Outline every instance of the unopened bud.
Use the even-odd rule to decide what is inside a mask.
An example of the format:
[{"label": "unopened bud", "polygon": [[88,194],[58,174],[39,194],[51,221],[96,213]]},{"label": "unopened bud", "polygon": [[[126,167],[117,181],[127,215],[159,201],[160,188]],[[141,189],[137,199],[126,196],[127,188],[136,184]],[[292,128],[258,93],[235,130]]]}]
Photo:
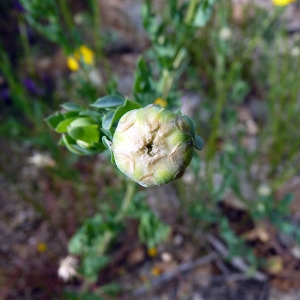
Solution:
[{"label": "unopened bud", "polygon": [[165,184],[181,177],[192,159],[194,147],[193,138],[193,130],[191,124],[185,117],[154,105],[150,105],[146,107],[130,111],[121,118],[114,134],[113,140],[112,149],[117,167],[126,175],[141,185],[146,187]]}]

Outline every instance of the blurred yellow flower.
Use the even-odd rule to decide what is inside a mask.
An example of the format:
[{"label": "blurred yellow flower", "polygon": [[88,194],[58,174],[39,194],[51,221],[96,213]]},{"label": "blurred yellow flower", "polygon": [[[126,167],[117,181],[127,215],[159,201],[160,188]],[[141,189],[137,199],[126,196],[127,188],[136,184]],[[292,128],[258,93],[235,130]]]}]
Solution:
[{"label": "blurred yellow flower", "polygon": [[43,253],[47,250],[47,245],[45,243],[41,242],[39,243],[38,243],[36,247],[38,252]]},{"label": "blurred yellow flower", "polygon": [[148,248],[147,252],[150,257],[154,257],[157,256],[158,252],[157,248],[155,247],[150,247],[152,248]]},{"label": "blurred yellow flower", "polygon": [[164,108],[168,105],[167,101],[161,98],[157,98],[153,103],[153,104],[161,106],[163,108]]},{"label": "blurred yellow flower", "polygon": [[151,270],[152,277],[153,276],[159,276],[162,272],[162,270],[156,267],[153,267]]},{"label": "blurred yellow flower", "polygon": [[297,1],[295,0],[272,0],[273,4],[276,6],[285,6],[290,4],[291,3]]},{"label": "blurred yellow flower", "polygon": [[94,53],[91,49],[86,46],[82,45],[83,46],[80,46],[78,50],[74,51],[73,55],[68,56],[67,60],[67,64],[69,69],[74,72],[79,70],[80,66],[80,61],[88,65],[92,65],[94,62]]}]

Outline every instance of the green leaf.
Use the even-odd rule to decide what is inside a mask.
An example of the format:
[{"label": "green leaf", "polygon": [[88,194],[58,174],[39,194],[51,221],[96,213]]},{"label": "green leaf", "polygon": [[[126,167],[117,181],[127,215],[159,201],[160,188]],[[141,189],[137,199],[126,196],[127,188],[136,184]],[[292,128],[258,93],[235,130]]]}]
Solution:
[{"label": "green leaf", "polygon": [[111,111],[105,115],[102,120],[102,126],[104,130],[109,130],[111,128],[113,117],[115,113],[115,111]]},{"label": "green leaf", "polygon": [[82,261],[82,273],[92,281],[96,281],[100,270],[104,268],[110,261],[111,260],[110,256],[106,255],[100,255],[102,256],[94,255],[89,255],[85,257],[84,257]]},{"label": "green leaf", "polygon": [[116,122],[126,113],[132,110],[141,108],[141,105],[136,102],[134,102],[126,98],[125,102],[123,106],[119,106],[114,113],[114,114],[110,122],[110,124],[108,128],[110,129],[112,125]]},{"label": "green leaf", "polygon": [[88,155],[89,153],[89,151],[82,148],[75,144],[73,144],[74,140],[70,137],[67,135],[63,134],[62,136],[62,140],[64,144],[70,152],[71,152],[78,155]]},{"label": "green leaf", "polygon": [[185,120],[190,124],[191,130],[191,134],[194,139],[195,136],[195,131],[196,125],[194,120],[185,115],[182,115]]},{"label": "green leaf", "polygon": [[78,114],[81,116],[87,116],[94,120],[96,123],[100,123],[101,119],[101,114],[98,112],[93,110],[87,109],[82,111]]},{"label": "green leaf", "polygon": [[109,96],[105,96],[98,99],[92,104],[91,105],[92,107],[101,108],[109,108],[118,106],[124,104],[124,99],[119,96],[113,95],[107,95]]},{"label": "green leaf", "polygon": [[55,131],[59,133],[63,133],[67,132],[68,128],[68,127],[76,118],[77,117],[74,117],[66,119],[61,122],[56,126]]},{"label": "green leaf", "polygon": [[87,117],[78,117],[80,118],[76,118],[72,123],[71,121],[70,127],[76,127],[90,125],[95,124],[93,120],[91,118]]},{"label": "green leaf", "polygon": [[62,108],[68,111],[79,112],[82,108],[81,106],[75,103],[69,102],[65,103],[64,103],[60,105]]},{"label": "green leaf", "polygon": [[81,126],[75,127],[69,127],[68,132],[70,136],[76,140],[84,141],[85,142],[89,144],[93,144],[99,142],[100,137],[100,133],[98,125],[94,124],[92,125]]},{"label": "green leaf", "polygon": [[206,25],[210,18],[212,13],[212,7],[214,3],[217,0],[207,0],[205,1],[201,1],[198,6],[194,19],[193,25],[197,27],[202,27]]},{"label": "green leaf", "polygon": [[196,135],[195,134],[194,141],[194,145],[197,150],[202,150],[204,146],[204,142],[202,138],[200,136]]},{"label": "green leaf", "polygon": [[105,136],[102,137],[102,142],[106,148],[110,151],[111,159],[111,161],[114,165],[115,163],[115,161],[113,152],[111,148],[112,143],[109,139],[108,141],[108,138]]},{"label": "green leaf", "polygon": [[53,129],[55,129],[58,125],[60,122],[64,120],[64,116],[61,114],[57,112],[56,113],[49,116],[50,117],[45,118],[46,123]]}]

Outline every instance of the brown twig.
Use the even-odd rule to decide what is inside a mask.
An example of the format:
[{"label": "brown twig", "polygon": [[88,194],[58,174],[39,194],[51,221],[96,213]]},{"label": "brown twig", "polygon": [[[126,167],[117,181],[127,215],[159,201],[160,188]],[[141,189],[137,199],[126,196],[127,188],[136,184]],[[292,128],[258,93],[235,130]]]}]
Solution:
[{"label": "brown twig", "polygon": [[152,280],[151,281],[147,286],[143,286],[135,290],[134,289],[133,295],[136,296],[140,296],[145,293],[151,288],[154,289],[172,280],[177,276],[192,270],[198,267],[209,263],[213,261],[218,258],[218,254],[214,252],[209,254],[194,261],[190,261],[183,263],[176,268],[177,269],[169,272],[166,272]]},{"label": "brown twig", "polygon": [[[226,258],[230,255],[228,249],[224,246],[222,242],[218,240],[215,236],[211,235],[208,235],[207,238],[208,241],[214,248],[222,257]],[[244,273],[249,273],[250,269],[249,265],[240,257],[233,257],[231,261],[231,264],[240,271]],[[254,274],[248,275],[247,274],[248,278],[252,278],[257,280],[258,281],[263,282],[267,280],[269,278],[265,274],[257,270]]]}]

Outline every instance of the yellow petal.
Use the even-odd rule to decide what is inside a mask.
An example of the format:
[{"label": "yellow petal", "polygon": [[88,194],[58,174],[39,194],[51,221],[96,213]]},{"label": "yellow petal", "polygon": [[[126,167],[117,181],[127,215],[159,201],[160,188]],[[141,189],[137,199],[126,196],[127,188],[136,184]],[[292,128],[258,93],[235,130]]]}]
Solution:
[{"label": "yellow petal", "polygon": [[284,6],[288,5],[293,2],[295,2],[295,0],[272,0],[273,4],[276,6]]},{"label": "yellow petal", "polygon": [[78,71],[79,67],[79,63],[78,62],[75,58],[76,57],[70,56],[67,59],[67,65],[70,70],[74,72],[77,71]]}]

